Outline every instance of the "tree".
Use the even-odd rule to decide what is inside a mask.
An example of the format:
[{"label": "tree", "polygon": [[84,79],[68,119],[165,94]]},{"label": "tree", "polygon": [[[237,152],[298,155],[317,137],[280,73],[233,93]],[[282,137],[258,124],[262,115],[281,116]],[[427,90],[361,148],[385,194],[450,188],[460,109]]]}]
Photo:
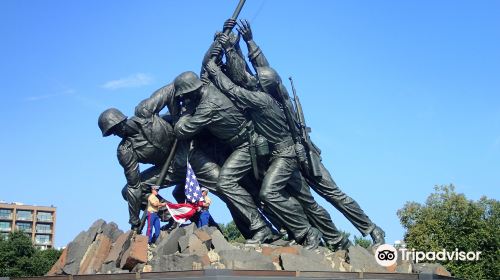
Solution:
[{"label": "tree", "polygon": [[235,221],[232,221],[225,225],[223,224],[219,224],[220,227],[222,231],[222,234],[226,237],[228,241],[233,242],[245,243],[245,239],[239,231],[234,222]]},{"label": "tree", "polygon": [[367,249],[372,245],[372,241],[368,239],[366,239],[360,236],[359,237],[355,235],[354,238],[354,245],[358,245],[366,249]]},{"label": "tree", "polygon": [[431,194],[423,205],[416,202],[407,202],[404,207],[397,212],[399,218],[402,225],[406,230],[404,239],[409,249],[427,252],[446,250],[451,251],[457,250],[467,252],[481,251],[479,261],[460,261],[454,260],[441,262],[452,274],[460,278],[469,279],[493,279],[500,275],[500,201],[483,197],[476,201],[469,200],[462,194],[456,193],[453,185],[435,186],[435,192]]},{"label": "tree", "polygon": [[32,259],[32,267],[31,276],[42,276],[46,274],[58,260],[62,252],[58,250],[50,248],[50,249],[43,250],[37,249]]},{"label": "tree", "polygon": [[17,277],[38,276],[42,276],[47,273],[60,256],[61,252],[53,249],[41,250],[34,247],[30,238],[23,232],[18,231],[16,232],[10,233],[7,240],[0,240],[0,277]]}]

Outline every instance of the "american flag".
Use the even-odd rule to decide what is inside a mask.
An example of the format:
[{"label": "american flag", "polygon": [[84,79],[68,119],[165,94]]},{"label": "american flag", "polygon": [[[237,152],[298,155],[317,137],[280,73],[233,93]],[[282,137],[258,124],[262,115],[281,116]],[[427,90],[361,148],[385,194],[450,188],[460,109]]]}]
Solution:
[{"label": "american flag", "polygon": [[196,212],[197,208],[194,204],[200,201],[203,201],[202,193],[201,192],[201,188],[196,178],[196,176],[191,166],[188,161],[187,166],[186,179],[185,190],[185,194],[187,199],[186,203],[180,203],[178,204],[167,202],[167,208],[170,213],[176,222],[183,223],[190,219]]},{"label": "american flag", "polygon": [[202,192],[201,193],[201,188],[198,182],[195,174],[191,166],[188,161],[187,165],[186,180],[185,189],[185,193],[187,200],[187,202],[194,203],[198,202],[199,201],[203,201]]}]

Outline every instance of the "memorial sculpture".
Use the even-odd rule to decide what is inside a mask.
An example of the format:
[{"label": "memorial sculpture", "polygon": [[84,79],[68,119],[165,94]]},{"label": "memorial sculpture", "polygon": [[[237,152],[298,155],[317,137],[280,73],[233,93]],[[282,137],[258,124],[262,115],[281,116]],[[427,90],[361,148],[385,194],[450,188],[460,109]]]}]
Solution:
[{"label": "memorial sculpture", "polygon": [[[216,34],[202,62],[200,77],[190,70],[182,73],[169,84],[156,91],[135,108],[135,116],[128,118],[116,108],[107,109],[99,116],[98,123],[103,136],[115,135],[122,138],[117,151],[118,160],[124,169],[127,184],[121,193],[128,202],[130,225],[135,232],[142,232],[140,212],[144,207],[151,185],[175,186],[174,197],[179,201],[184,201],[183,192],[187,157],[201,184],[225,202],[237,226],[249,244],[269,243],[277,239],[272,228],[286,230],[292,240],[308,249],[314,249],[324,241],[325,245],[335,250],[347,249],[351,245],[348,239],[342,236],[335,227],[328,212],[315,201],[310,191],[312,189],[339,210],[364,236],[370,235],[375,246],[385,243],[383,230],[372,222],[356,202],[340,190],[321,161],[321,152],[310,139],[301,105],[292,83],[295,105],[291,102],[288,92],[279,75],[270,65],[259,46],[255,43],[250,25],[247,21],[235,21],[245,1],[241,0],[233,16],[224,23],[223,31]],[[249,68],[239,44],[241,36],[248,47],[248,57],[256,74]],[[149,169],[139,172],[139,163],[154,164]],[[166,107],[169,114],[160,117],[160,111]],[[216,154],[210,150],[215,146],[220,148]],[[231,30],[238,24],[237,35]]]},{"label": "memorial sculpture", "polygon": [[[296,143],[303,143],[306,150],[306,155],[300,155],[299,160],[303,166],[302,170],[308,185],[317,193],[330,203],[337,209],[361,232],[363,236],[371,235],[373,242],[375,246],[385,243],[383,230],[374,224],[364,212],[356,201],[347,195],[337,186],[328,170],[324,166],[320,159],[320,150],[310,139],[308,133],[309,128],[305,125],[305,120],[300,102],[293,86],[293,82],[290,77],[295,102],[295,106],[291,105],[287,89],[280,83],[279,90],[274,91],[276,100],[283,104],[284,111],[288,112],[287,117],[287,121],[291,122],[291,118],[295,117],[294,122],[298,128],[290,130]],[[228,37],[223,34],[218,38],[224,47],[226,56],[229,73],[233,73],[231,77],[233,81],[244,81],[240,85],[250,89],[255,88],[258,79],[251,74],[242,55],[241,51],[235,51],[239,49],[239,45],[231,43]],[[257,73],[266,71],[270,64],[260,48],[253,39],[253,35],[248,21],[242,21],[239,25],[238,32],[243,38],[247,46],[249,60]],[[230,18],[224,25],[233,26],[237,23]],[[282,80],[276,72],[277,82]]]}]

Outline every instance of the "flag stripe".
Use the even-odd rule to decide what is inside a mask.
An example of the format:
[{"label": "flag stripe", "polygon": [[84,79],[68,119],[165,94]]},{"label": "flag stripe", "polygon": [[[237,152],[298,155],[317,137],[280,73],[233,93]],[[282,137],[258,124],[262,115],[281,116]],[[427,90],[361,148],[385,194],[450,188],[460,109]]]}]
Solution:
[{"label": "flag stripe", "polygon": [[199,201],[203,201],[201,190],[199,183],[196,178],[196,176],[189,162],[187,162],[185,193],[187,199],[186,203],[180,203],[178,204],[167,202],[167,208],[174,220],[179,223],[183,223],[190,219],[196,212],[197,208],[194,204],[198,203]]},{"label": "flag stripe", "polygon": [[179,223],[184,223],[196,213],[196,209],[193,205],[185,203],[177,204],[167,202],[167,207],[174,220]]}]

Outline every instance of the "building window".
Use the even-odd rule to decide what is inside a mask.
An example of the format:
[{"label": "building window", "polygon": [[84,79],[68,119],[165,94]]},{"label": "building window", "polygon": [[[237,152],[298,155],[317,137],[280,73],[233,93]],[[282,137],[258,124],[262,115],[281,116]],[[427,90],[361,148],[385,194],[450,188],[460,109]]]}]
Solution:
[{"label": "building window", "polygon": [[32,219],[32,212],[30,211],[22,210],[18,210],[16,214],[16,219],[19,220],[24,220],[31,221]]},{"label": "building window", "polygon": [[11,231],[11,223],[9,222],[0,222],[0,231]]},{"label": "building window", "polygon": [[17,229],[21,231],[27,232],[31,232],[32,230],[31,223],[27,223],[19,222],[15,225],[17,225]]},{"label": "building window", "polygon": [[0,235],[0,240],[8,240],[9,233],[3,232],[1,232]]},{"label": "building window", "polygon": [[0,219],[12,219],[12,210],[8,209],[0,209]]},{"label": "building window", "polygon": [[48,234],[52,233],[51,230],[51,225],[49,224],[37,224],[36,227],[36,232],[39,233],[50,233]]},{"label": "building window", "polygon": [[44,222],[51,222],[53,221],[53,217],[52,213],[48,212],[38,212],[37,215],[37,221]]},{"label": "building window", "polygon": [[35,243],[39,245],[50,245],[50,236],[48,235],[38,235],[38,233],[35,237]]}]

